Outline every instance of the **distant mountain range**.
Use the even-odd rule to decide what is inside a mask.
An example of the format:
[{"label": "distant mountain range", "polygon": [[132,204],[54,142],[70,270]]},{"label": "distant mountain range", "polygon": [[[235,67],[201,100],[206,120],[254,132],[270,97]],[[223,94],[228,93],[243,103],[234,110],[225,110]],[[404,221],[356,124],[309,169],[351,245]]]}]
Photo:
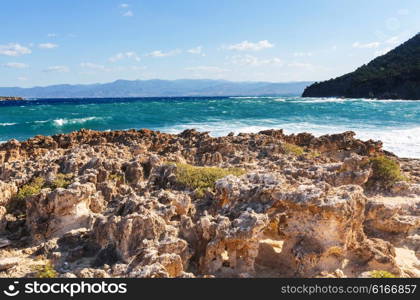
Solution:
[{"label": "distant mountain range", "polygon": [[378,57],[366,65],[364,65],[353,72],[337,78],[314,84],[306,88],[302,96],[305,97],[336,97],[359,98],[397,99],[420,100],[420,33],[383,56]]},{"label": "distant mountain range", "polygon": [[127,97],[165,97],[188,96],[261,96],[300,95],[307,86],[314,82],[298,82],[282,83],[260,82],[234,82],[222,80],[205,80],[183,79],[181,80],[136,80],[132,81],[126,80],[118,80],[110,83],[100,84],[78,85],[57,85],[42,87],[25,88],[13,87],[0,87],[0,96],[10,96],[30,98],[72,98]]}]

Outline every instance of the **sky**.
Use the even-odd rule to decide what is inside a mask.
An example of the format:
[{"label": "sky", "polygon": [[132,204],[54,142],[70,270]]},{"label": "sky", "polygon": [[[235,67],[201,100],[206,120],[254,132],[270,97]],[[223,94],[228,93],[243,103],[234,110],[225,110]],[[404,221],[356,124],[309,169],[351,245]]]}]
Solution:
[{"label": "sky", "polygon": [[27,87],[60,84],[85,84],[111,82],[120,79],[132,80],[141,79],[222,79],[234,81],[260,81],[281,82],[326,80],[349,72],[394,48],[420,31],[420,0],[414,0],[236,0],[85,0],[0,0],[0,86],[16,86]]}]

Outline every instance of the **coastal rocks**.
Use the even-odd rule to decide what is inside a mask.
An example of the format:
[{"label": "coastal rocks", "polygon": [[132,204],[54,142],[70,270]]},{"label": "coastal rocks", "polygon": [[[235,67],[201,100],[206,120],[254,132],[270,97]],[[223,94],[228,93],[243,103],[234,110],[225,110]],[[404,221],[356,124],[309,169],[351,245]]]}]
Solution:
[{"label": "coastal rocks", "polygon": [[368,181],[372,171],[366,157],[362,157],[354,153],[352,153],[349,157],[345,158],[337,175],[332,181],[335,186],[348,185],[352,184],[362,186]]},{"label": "coastal rocks", "polygon": [[390,192],[395,196],[399,196],[414,197],[412,198],[419,197],[420,199],[420,184],[415,184],[404,181],[399,181],[392,185]]},{"label": "coastal rocks", "polygon": [[141,164],[136,161],[132,161],[134,162],[126,163],[122,166],[122,170],[123,170],[125,174],[125,178],[126,182],[130,185],[134,185],[138,183],[143,177],[144,176],[143,172],[143,168]]},{"label": "coastal rocks", "polygon": [[[190,255],[187,242],[177,237],[177,229],[169,224],[170,217],[166,219],[165,212],[162,216],[150,209],[150,205],[144,203],[142,199],[136,199],[128,206],[126,205],[122,211],[123,216],[111,216],[107,218],[102,217],[97,219],[93,227],[95,242],[103,248],[101,249],[106,249],[110,247],[116,251],[116,255],[123,261],[129,264],[130,277],[179,277],[184,271],[184,267],[187,268]],[[182,212],[185,212],[185,205],[180,205]],[[185,204],[181,199],[180,203]],[[138,212],[131,213],[133,210]]]},{"label": "coastal rocks", "polygon": [[[187,130],[178,135],[142,130],[102,132],[82,130],[75,132],[48,137],[39,136],[23,142],[13,140],[0,145],[0,206],[0,227],[2,236],[7,242],[0,250],[0,257],[42,256],[50,260],[60,277],[132,277],[151,278],[174,277],[182,278],[207,277],[358,277],[361,273],[375,269],[386,270],[400,276],[415,277],[419,270],[417,258],[420,252],[418,173],[420,169],[418,160],[400,160],[405,181],[394,182],[389,190],[377,189],[375,196],[365,191],[367,181],[372,177],[371,155],[383,154],[380,142],[357,140],[352,132],[316,137],[308,133],[285,135],[282,130],[267,130],[257,134],[247,133],[214,138],[205,132]],[[193,170],[186,181],[180,177],[180,165]],[[26,271],[21,260],[16,267]],[[205,173],[211,167],[213,172]]]},{"label": "coastal rocks", "polygon": [[21,260],[20,258],[16,257],[10,257],[8,258],[4,258],[0,259],[0,272],[3,271],[7,270],[17,265],[18,265]]},{"label": "coastal rocks", "polygon": [[242,213],[239,217],[232,221],[225,217],[213,218],[209,216],[201,218],[197,228],[206,242],[205,249],[203,255],[199,260],[199,268],[202,273],[226,276],[250,276],[254,274],[255,270],[254,262],[258,255],[259,241],[264,228],[268,223],[268,217],[263,214],[257,214],[251,211]]},{"label": "coastal rocks", "polygon": [[0,206],[4,206],[8,205],[8,204],[14,195],[17,193],[18,189],[15,183],[7,183],[0,180]]},{"label": "coastal rocks", "polygon": [[79,228],[88,227],[91,220],[92,212],[89,208],[93,197],[101,197],[96,192],[95,186],[91,183],[81,184],[77,182],[69,186],[67,189],[59,188],[53,191],[46,189],[42,190],[40,194],[27,198],[26,202],[27,226],[34,240],[41,240],[59,236],[71,230]]},{"label": "coastal rocks", "polygon": [[364,208],[366,199],[361,188],[357,186],[344,186],[332,189],[319,188],[311,186],[301,186],[294,192],[285,193],[283,192],[275,194],[276,203],[275,207],[281,208],[281,212],[285,212],[286,216],[279,219],[278,230],[284,242],[282,253],[284,263],[288,263],[290,268],[295,271],[295,276],[313,276],[320,270],[331,272],[338,268],[342,268],[341,264],[351,251],[357,249],[365,238],[363,230]]},{"label": "coastal rocks", "polygon": [[0,99],[0,101],[20,101],[25,99],[21,97],[9,96],[1,96]]},{"label": "coastal rocks", "polygon": [[151,240],[157,239],[166,230],[166,224],[164,220],[153,212],[146,212],[142,214],[137,213],[128,215],[124,217],[117,216],[113,216],[108,219],[98,218],[95,223],[93,229],[98,244],[103,247],[107,247],[110,243],[115,245],[123,259],[127,260],[134,255],[136,255],[141,248],[142,242],[144,239]]},{"label": "coastal rocks", "polygon": [[420,198],[411,198],[405,199],[401,198],[397,199],[388,197],[389,198],[379,198],[375,200],[372,200],[367,203],[366,212],[365,228],[370,234],[385,238],[395,238],[399,235],[405,238],[409,235],[413,235],[417,232],[420,233]]}]

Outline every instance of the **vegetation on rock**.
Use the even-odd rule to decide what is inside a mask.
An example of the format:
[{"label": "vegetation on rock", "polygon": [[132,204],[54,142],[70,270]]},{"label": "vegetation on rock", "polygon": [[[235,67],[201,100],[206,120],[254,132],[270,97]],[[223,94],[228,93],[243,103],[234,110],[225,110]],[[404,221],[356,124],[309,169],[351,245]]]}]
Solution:
[{"label": "vegetation on rock", "polygon": [[372,168],[373,173],[368,182],[367,183],[368,186],[371,186],[375,184],[379,185],[387,189],[397,182],[405,180],[404,176],[402,175],[399,163],[383,155],[380,156],[377,156],[370,159],[370,163]]},{"label": "vegetation on rock", "polygon": [[52,263],[49,262],[44,265],[35,267],[36,274],[35,275],[36,278],[54,278],[58,277],[58,273],[57,272],[52,264]]},{"label": "vegetation on rock", "polygon": [[393,274],[387,271],[379,270],[375,270],[370,272],[370,276],[373,278],[395,278],[397,277]]},{"label": "vegetation on rock", "polygon": [[71,178],[72,180],[73,176],[72,174],[63,174],[59,173],[53,181],[51,185],[51,186],[53,189],[60,188],[66,188],[72,183]]},{"label": "vegetation on rock", "polygon": [[41,177],[37,177],[30,182],[30,183],[25,185],[21,187],[16,196],[17,201],[24,201],[27,197],[36,195],[40,193],[45,184],[45,179]]},{"label": "vegetation on rock", "polygon": [[304,149],[301,147],[294,144],[288,143],[283,143],[282,146],[283,149],[286,154],[293,154],[297,156],[303,155],[304,153]]},{"label": "vegetation on rock", "polygon": [[229,175],[233,175],[238,176],[245,174],[245,170],[238,168],[230,168],[208,167],[199,167],[186,164],[176,163],[176,178],[177,182],[195,191],[198,196],[203,196],[205,190],[210,189],[214,189],[215,182],[220,179]]}]

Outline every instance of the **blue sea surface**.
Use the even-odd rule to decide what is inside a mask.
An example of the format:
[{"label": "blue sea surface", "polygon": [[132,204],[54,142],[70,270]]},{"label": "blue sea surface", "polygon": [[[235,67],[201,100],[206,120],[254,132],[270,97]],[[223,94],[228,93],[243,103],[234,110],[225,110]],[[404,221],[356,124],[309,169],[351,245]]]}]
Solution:
[{"label": "blue sea surface", "polygon": [[41,99],[18,101],[0,101],[0,141],[5,141],[13,138],[23,140],[38,135],[50,135],[70,132],[84,128],[97,130],[136,129],[146,128],[171,133],[177,133],[185,129],[192,128],[202,131],[208,131],[214,136],[226,135],[230,132],[256,132],[266,129],[284,129],[286,133],[310,132],[317,136],[329,133],[338,133],[350,130],[355,131],[360,139],[368,139],[383,140],[385,149],[400,156],[420,158],[420,101],[351,99],[324,98],[274,97],[178,97],[172,98],[64,99]]}]

